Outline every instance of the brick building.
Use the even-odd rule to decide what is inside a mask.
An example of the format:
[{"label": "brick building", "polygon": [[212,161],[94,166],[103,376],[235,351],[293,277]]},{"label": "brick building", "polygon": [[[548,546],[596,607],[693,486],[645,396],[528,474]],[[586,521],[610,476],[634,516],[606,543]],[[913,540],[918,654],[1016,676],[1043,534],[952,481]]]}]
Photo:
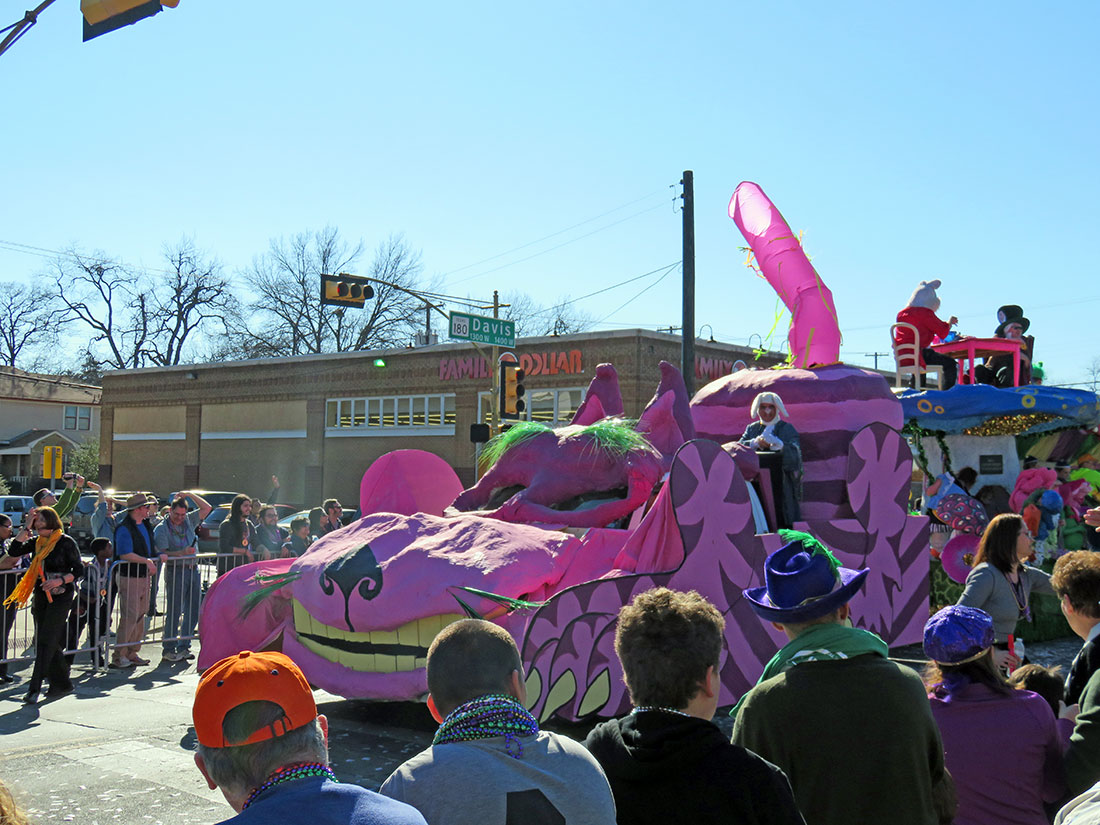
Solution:
[{"label": "brick building", "polygon": [[[101,416],[100,482],[124,489],[149,489],[161,495],[183,488],[237,490],[264,497],[273,473],[282,481],[281,501],[313,506],[328,495],[357,503],[360,477],[372,460],[395,449],[416,448],[436,453],[454,467],[466,484],[474,479],[477,449],[470,441],[470,424],[489,420],[492,365],[470,344],[447,344],[402,350],[372,351],[108,372],[104,377]],[[681,342],[678,336],[635,329],[520,339],[514,351],[526,373],[527,416],[553,424],[567,423],[580,403],[597,364],[610,361],[617,369],[627,416],[637,416],[655,391],[661,359],[679,364]],[[696,387],[730,372],[736,359],[754,363],[750,348],[696,340]],[[767,367],[782,357],[773,353],[755,363]]]}]

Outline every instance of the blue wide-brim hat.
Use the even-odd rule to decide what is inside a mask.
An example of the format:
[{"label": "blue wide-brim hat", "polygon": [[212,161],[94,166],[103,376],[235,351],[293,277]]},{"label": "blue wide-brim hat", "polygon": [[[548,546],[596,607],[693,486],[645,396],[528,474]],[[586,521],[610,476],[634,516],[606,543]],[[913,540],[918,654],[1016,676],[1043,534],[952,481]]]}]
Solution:
[{"label": "blue wide-brim hat", "polygon": [[988,613],[980,609],[958,605],[953,605],[940,610],[929,619],[924,627],[923,646],[925,654],[938,664],[959,665],[979,658],[994,642],[993,620]]},{"label": "blue wide-brim hat", "polygon": [[743,594],[756,614],[766,620],[781,623],[797,623],[809,621],[830,613],[849,601],[858,592],[870,570],[855,570],[840,566],[839,562],[825,546],[808,534],[795,531],[781,531],[781,535],[790,542],[768,556],[764,566],[764,586],[744,590]]}]

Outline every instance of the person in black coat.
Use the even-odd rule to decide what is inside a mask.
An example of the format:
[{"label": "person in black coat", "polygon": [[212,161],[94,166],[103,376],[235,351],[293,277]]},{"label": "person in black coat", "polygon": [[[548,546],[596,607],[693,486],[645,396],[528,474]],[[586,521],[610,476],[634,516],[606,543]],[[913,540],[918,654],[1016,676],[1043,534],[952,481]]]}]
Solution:
[{"label": "person in black coat", "polygon": [[1066,678],[1064,700],[1067,705],[1079,703],[1083,692],[1093,673],[1100,669],[1100,553],[1089,551],[1075,551],[1064,554],[1056,561],[1050,582],[1061,602],[1062,610],[1072,630],[1085,641],[1072,663]]},{"label": "person in black coat", "polygon": [[658,587],[640,594],[619,612],[615,642],[634,709],[628,716],[601,724],[592,730],[584,744],[602,766],[615,798],[618,825],[665,825],[670,822],[689,822],[699,825],[723,823],[754,823],[762,825],[805,825],[787,778],[779,768],[742,747],[731,743],[713,721],[721,688],[718,671],[725,622],[718,610],[695,591],[684,593]]},{"label": "person in black coat", "polygon": [[217,561],[217,571],[219,576],[236,567],[256,560],[254,553],[256,542],[255,528],[249,520],[252,512],[252,499],[245,494],[235,496],[231,503],[230,514],[221,524],[219,538],[219,553]]},{"label": "person in black coat", "polygon": [[[51,683],[47,696],[54,697],[71,692],[70,666],[64,655],[68,617],[72,606],[76,585],[83,572],[83,563],[75,541],[63,533],[62,523],[56,511],[50,507],[31,509],[23,527],[8,548],[9,556],[21,556],[33,553],[31,565],[5,603],[25,604],[32,599],[31,608],[36,630],[36,656],[24,703],[37,704],[44,677]],[[28,525],[32,525],[37,532],[37,538],[33,538]]]},{"label": "person in black coat", "polygon": [[756,420],[749,424],[738,442],[750,447],[760,455],[761,467],[778,473],[782,491],[776,502],[777,527],[791,528],[801,517],[802,484],[803,462],[799,433],[793,425],[781,419],[788,415],[780,395],[772,392],[762,392],[755,397],[749,412]]}]

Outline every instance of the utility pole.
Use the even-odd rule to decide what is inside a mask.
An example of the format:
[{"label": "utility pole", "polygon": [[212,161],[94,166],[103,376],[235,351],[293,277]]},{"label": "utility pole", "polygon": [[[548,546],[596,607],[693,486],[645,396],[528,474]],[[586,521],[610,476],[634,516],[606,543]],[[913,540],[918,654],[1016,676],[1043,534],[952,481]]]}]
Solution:
[{"label": "utility pole", "polygon": [[874,358],[874,369],[877,371],[879,368],[878,363],[879,357],[885,357],[893,353],[881,352],[873,352],[871,353],[864,353],[864,356]]},{"label": "utility pole", "polygon": [[682,260],[683,274],[682,320],[682,373],[689,398],[695,394],[695,352],[694,348],[695,314],[694,300],[695,296],[694,214],[693,171],[685,170],[681,181],[683,188],[683,232]]},{"label": "utility pole", "polygon": [[[500,393],[499,349],[495,344],[492,348],[492,361],[489,366],[492,376],[491,407],[492,433],[495,437],[500,431],[500,409],[499,405]],[[493,291],[493,318],[499,318],[500,306],[498,290]]]}]

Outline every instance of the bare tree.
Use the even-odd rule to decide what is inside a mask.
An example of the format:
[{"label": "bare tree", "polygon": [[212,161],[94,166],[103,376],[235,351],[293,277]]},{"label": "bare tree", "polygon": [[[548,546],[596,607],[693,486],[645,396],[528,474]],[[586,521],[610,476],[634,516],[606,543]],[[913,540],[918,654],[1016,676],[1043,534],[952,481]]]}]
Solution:
[{"label": "bare tree", "polygon": [[40,350],[56,341],[58,328],[60,324],[61,310],[55,294],[39,287],[9,282],[0,284],[0,356],[5,364],[15,368],[20,357],[28,348]]},{"label": "bare tree", "polygon": [[[289,240],[274,239],[267,254],[255,259],[244,277],[253,293],[259,296],[249,307],[248,323],[237,325],[229,344],[239,357],[267,357],[391,347],[406,344],[422,303],[409,293],[376,283],[374,297],[366,302],[362,310],[321,306],[319,299],[321,273],[354,272],[364,250],[361,241],[353,246],[341,239],[337,229],[327,226],[324,230],[300,233]],[[392,236],[378,246],[369,269],[369,275],[415,292],[421,268],[419,254],[411,250],[401,236]]]},{"label": "bare tree", "polygon": [[1094,357],[1086,371],[1088,383],[1091,385],[1091,389],[1094,393],[1098,392],[1098,385],[1100,385],[1100,357]]},{"label": "bare tree", "polygon": [[294,236],[288,241],[281,238],[272,240],[268,252],[254,259],[244,276],[251,293],[258,296],[249,306],[249,319],[234,330],[235,349],[247,357],[269,357],[324,352],[330,332],[329,317],[334,310],[319,304],[320,274],[341,272],[353,266],[363,252],[361,243],[352,247],[340,239],[338,229],[328,227],[320,231],[307,231]]},{"label": "bare tree", "polygon": [[165,258],[169,267],[167,280],[159,281],[154,291],[151,313],[153,329],[146,346],[147,359],[157,365],[178,365],[185,351],[197,336],[220,329],[223,334],[236,319],[237,304],[228,279],[223,276],[220,263],[198,251],[192,239],[185,239],[165,249]]},{"label": "bare tree", "polygon": [[509,292],[502,296],[502,303],[509,305],[502,312],[504,317],[515,322],[517,336],[565,335],[585,331],[592,328],[595,322],[591,316],[581,310],[566,296],[562,297],[553,305],[546,307],[536,302],[528,293]]},{"label": "bare tree", "polygon": [[74,249],[52,262],[59,287],[59,299],[67,309],[66,320],[78,320],[93,331],[92,343],[102,342],[109,354],[99,363],[115,370],[145,366],[148,354],[146,348],[154,322],[149,297],[150,285],[144,273],[131,270],[101,254],[86,255]]},{"label": "bare tree", "polygon": [[[416,329],[421,326],[421,320],[431,311],[423,300],[393,287],[375,283],[375,298],[366,304],[361,317],[351,319],[345,335],[335,334],[338,351],[391,348],[406,345]],[[416,292],[420,286],[419,278],[423,270],[420,253],[412,250],[401,235],[392,235],[377,245],[369,270],[370,277]]]}]

